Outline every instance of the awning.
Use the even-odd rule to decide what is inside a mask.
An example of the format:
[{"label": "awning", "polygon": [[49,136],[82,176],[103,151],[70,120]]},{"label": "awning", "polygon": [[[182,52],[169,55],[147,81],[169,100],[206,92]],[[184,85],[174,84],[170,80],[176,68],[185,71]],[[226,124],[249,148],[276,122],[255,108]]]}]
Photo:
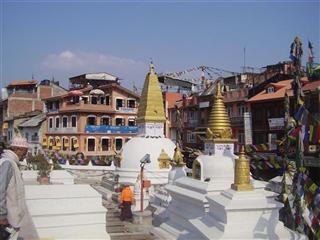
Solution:
[{"label": "awning", "polygon": [[82,96],[83,94],[83,92],[79,90],[73,90],[68,93],[68,94],[72,96]]},{"label": "awning", "polygon": [[72,142],[73,144],[74,149],[75,148],[79,148],[78,139],[74,138],[73,138]]},{"label": "awning", "polygon": [[94,89],[92,90],[91,90],[89,94],[92,95],[103,95],[106,93],[100,89]]},{"label": "awning", "polygon": [[47,138],[45,137],[43,137],[42,142],[42,146],[47,146]]},{"label": "awning", "polygon": [[56,146],[60,148],[61,146],[61,141],[59,137],[55,137],[56,145]]},{"label": "awning", "polygon": [[69,147],[69,139],[68,138],[64,138],[64,142],[63,143],[64,147]]}]

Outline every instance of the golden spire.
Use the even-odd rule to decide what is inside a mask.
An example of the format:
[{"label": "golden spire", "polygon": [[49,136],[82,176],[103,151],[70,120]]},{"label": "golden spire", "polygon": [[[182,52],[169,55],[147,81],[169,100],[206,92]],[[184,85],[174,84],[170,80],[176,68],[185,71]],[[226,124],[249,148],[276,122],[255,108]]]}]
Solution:
[{"label": "golden spire", "polygon": [[161,169],[165,168],[169,168],[170,166],[170,160],[171,160],[167,153],[166,153],[164,149],[162,149],[160,154],[158,158],[159,164],[159,168]]},{"label": "golden spire", "polygon": [[206,135],[207,140],[212,139],[228,139],[228,140],[232,138],[232,133],[230,125],[230,121],[224,104],[223,101],[223,97],[221,93],[221,88],[220,83],[219,81],[216,87],[216,93],[214,97],[214,100],[211,111],[209,115],[208,126],[207,130]]},{"label": "golden spire", "polygon": [[155,74],[154,67],[152,61],[150,65],[150,70],[146,77],[143,88],[140,100],[137,117],[137,123],[150,122],[166,122],[164,111],[163,99],[157,75]]},{"label": "golden spire", "polygon": [[181,150],[178,143],[177,142],[176,147],[174,153],[172,164],[172,166],[179,167],[183,167],[185,164],[183,160],[184,155],[181,152]]},{"label": "golden spire", "polygon": [[244,147],[242,144],[241,150],[239,156],[239,158],[235,160],[235,167],[234,182],[231,186],[232,189],[238,191],[252,191],[253,187],[250,181],[250,163],[248,159],[247,159],[245,155]]}]

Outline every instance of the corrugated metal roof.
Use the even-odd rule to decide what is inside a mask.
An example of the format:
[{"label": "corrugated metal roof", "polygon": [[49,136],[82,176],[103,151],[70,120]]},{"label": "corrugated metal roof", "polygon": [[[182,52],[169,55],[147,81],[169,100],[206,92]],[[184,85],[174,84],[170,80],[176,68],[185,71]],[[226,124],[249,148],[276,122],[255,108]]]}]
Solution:
[{"label": "corrugated metal roof", "polygon": [[46,115],[45,113],[41,113],[41,114],[35,116],[20,124],[19,127],[33,127],[40,126],[38,125],[46,119]]}]

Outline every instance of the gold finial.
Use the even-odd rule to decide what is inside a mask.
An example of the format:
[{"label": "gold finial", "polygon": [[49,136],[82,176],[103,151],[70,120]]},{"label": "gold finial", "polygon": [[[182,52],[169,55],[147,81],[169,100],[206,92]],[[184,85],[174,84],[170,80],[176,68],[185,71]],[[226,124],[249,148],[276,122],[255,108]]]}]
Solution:
[{"label": "gold finial", "polygon": [[252,191],[253,187],[250,181],[250,163],[248,159],[247,159],[245,155],[244,147],[242,144],[239,156],[239,158],[235,160],[235,167],[234,182],[231,186],[232,189],[238,191]]},{"label": "gold finial", "polygon": [[160,154],[158,158],[159,163],[159,167],[160,169],[167,168],[167,170],[170,166],[170,160],[171,160],[167,153],[166,153],[164,149],[162,149]]},{"label": "gold finial", "polygon": [[183,160],[184,155],[182,154],[178,143],[177,142],[173,158],[172,165],[172,166],[177,167],[183,167],[185,164]]},{"label": "gold finial", "polygon": [[154,67],[153,63],[151,61],[150,67],[150,71],[147,75],[144,84],[140,100],[137,117],[137,123],[150,122],[165,122],[166,120],[164,112],[163,98],[158,79],[157,75],[155,74]]},{"label": "gold finial", "polygon": [[154,65],[152,61],[151,60],[150,67],[150,73],[155,73],[154,69]]},{"label": "gold finial", "polygon": [[207,130],[206,135],[207,140],[212,139],[226,139],[230,140],[232,137],[232,133],[231,129],[230,122],[225,106],[223,102],[223,97],[221,93],[221,86],[219,81],[216,86],[216,93],[214,97],[214,100],[211,111],[209,115],[208,126]]}]

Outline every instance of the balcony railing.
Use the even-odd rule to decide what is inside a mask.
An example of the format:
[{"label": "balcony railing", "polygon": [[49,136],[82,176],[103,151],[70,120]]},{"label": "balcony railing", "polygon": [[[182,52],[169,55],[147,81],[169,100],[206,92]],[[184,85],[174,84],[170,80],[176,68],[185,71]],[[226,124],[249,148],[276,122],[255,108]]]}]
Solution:
[{"label": "balcony railing", "polygon": [[125,134],[130,133],[134,134],[138,132],[138,127],[136,126],[112,126],[100,125],[102,126],[94,125],[86,125],[85,128],[85,132],[88,133],[104,133],[115,134],[113,133],[120,134]]},{"label": "balcony railing", "polygon": [[48,133],[77,133],[78,129],[77,131],[77,127],[68,127],[66,128],[48,128]]},{"label": "balcony railing", "polygon": [[37,136],[31,136],[31,142],[39,142],[39,137]]},{"label": "balcony railing", "polygon": [[136,113],[137,112],[137,108],[122,107],[119,107],[117,111],[125,113]]},{"label": "balcony railing", "polygon": [[231,124],[243,124],[244,122],[244,117],[242,116],[238,116],[234,117],[230,117],[230,120]]}]

